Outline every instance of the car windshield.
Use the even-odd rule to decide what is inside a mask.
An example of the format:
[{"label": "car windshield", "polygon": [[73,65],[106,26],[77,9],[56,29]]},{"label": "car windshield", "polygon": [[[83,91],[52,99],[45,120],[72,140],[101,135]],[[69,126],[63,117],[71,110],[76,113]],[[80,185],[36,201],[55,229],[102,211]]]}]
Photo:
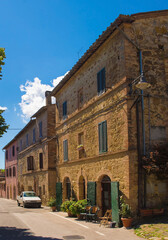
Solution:
[{"label": "car windshield", "polygon": [[32,197],[36,196],[34,192],[27,192],[22,195],[25,197]]}]

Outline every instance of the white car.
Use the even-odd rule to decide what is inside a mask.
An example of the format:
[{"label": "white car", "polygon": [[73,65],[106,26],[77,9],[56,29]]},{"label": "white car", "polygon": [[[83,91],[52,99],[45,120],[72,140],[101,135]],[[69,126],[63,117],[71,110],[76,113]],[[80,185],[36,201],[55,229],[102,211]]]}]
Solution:
[{"label": "white car", "polygon": [[20,196],[17,197],[17,202],[18,206],[22,205],[24,208],[28,206],[32,206],[39,207],[40,209],[41,205],[41,199],[37,196],[36,196],[35,192],[31,191],[25,191],[21,193]]}]

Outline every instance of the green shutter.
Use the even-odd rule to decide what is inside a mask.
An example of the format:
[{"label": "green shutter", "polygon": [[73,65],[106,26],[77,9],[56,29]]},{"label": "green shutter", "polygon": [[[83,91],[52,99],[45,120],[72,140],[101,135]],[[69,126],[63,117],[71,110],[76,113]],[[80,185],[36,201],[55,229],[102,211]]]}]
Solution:
[{"label": "green shutter", "polygon": [[116,223],[117,227],[119,224],[119,182],[111,182],[111,196],[112,212],[112,220],[117,222]]},{"label": "green shutter", "polygon": [[63,141],[63,147],[64,157],[64,161],[67,161],[68,159],[68,140],[67,139]]},{"label": "green shutter", "polygon": [[96,205],[96,182],[88,182],[87,185],[87,197],[89,201],[89,202],[92,206]]},{"label": "green shutter", "polygon": [[101,73],[99,71],[97,74],[97,87],[98,95],[100,92],[100,85],[101,77]]},{"label": "green shutter", "polygon": [[61,182],[57,182],[56,185],[56,205],[58,212],[60,209],[60,207],[62,203],[62,183]]},{"label": "green shutter", "polygon": [[102,151],[105,152],[107,151],[107,121],[103,121],[105,122],[102,122],[102,143],[103,141]]},{"label": "green shutter", "polygon": [[101,71],[101,75],[102,87],[102,93],[104,91],[106,86],[105,87],[106,83],[105,74],[105,69],[104,67]]},{"label": "green shutter", "polygon": [[99,123],[98,127],[99,135],[99,153],[102,153],[102,123]]}]

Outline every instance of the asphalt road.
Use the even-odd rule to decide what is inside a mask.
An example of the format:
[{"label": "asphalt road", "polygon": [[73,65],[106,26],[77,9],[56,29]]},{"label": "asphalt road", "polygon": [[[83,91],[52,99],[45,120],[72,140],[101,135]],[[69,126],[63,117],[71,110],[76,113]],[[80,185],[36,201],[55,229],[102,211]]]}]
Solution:
[{"label": "asphalt road", "polygon": [[76,240],[80,239],[93,240],[136,240],[141,239],[134,235],[133,230],[127,230],[123,228],[109,228],[102,226],[100,228],[99,224],[82,221],[80,221],[74,218],[69,218],[66,213],[58,212],[51,212],[48,207],[42,207],[41,209],[35,208],[25,208],[17,206],[16,201],[5,199],[0,198],[0,240],[53,240],[51,239],[60,240]]}]

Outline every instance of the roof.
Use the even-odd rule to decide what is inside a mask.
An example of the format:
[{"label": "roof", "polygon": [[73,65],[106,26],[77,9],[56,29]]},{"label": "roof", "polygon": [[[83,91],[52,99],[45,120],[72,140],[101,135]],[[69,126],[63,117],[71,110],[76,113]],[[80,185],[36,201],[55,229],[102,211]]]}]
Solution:
[{"label": "roof", "polygon": [[51,94],[52,95],[54,95],[59,92],[59,91],[65,84],[82,66],[97,50],[107,39],[116,29],[116,25],[119,26],[123,23],[131,23],[137,19],[147,18],[161,16],[168,15],[168,10],[163,10],[159,11],[156,11],[139,13],[130,15],[119,15],[119,17],[112,23],[110,25],[99,37],[90,47],[78,61],[72,68],[69,72],[62,80],[53,90]]},{"label": "roof", "polygon": [[36,117],[41,113],[47,109],[47,106],[44,106],[42,107],[33,115],[28,123],[15,137],[8,143],[7,144],[7,145],[3,147],[3,150],[9,147],[13,142],[17,140],[20,135],[30,126],[35,122],[35,119],[32,119]]},{"label": "roof", "polygon": [[35,119],[32,120],[32,118],[25,127],[11,140],[7,145],[3,147],[3,150],[9,147],[13,142],[17,140],[20,135],[30,126],[34,123],[32,122],[35,122]]}]

